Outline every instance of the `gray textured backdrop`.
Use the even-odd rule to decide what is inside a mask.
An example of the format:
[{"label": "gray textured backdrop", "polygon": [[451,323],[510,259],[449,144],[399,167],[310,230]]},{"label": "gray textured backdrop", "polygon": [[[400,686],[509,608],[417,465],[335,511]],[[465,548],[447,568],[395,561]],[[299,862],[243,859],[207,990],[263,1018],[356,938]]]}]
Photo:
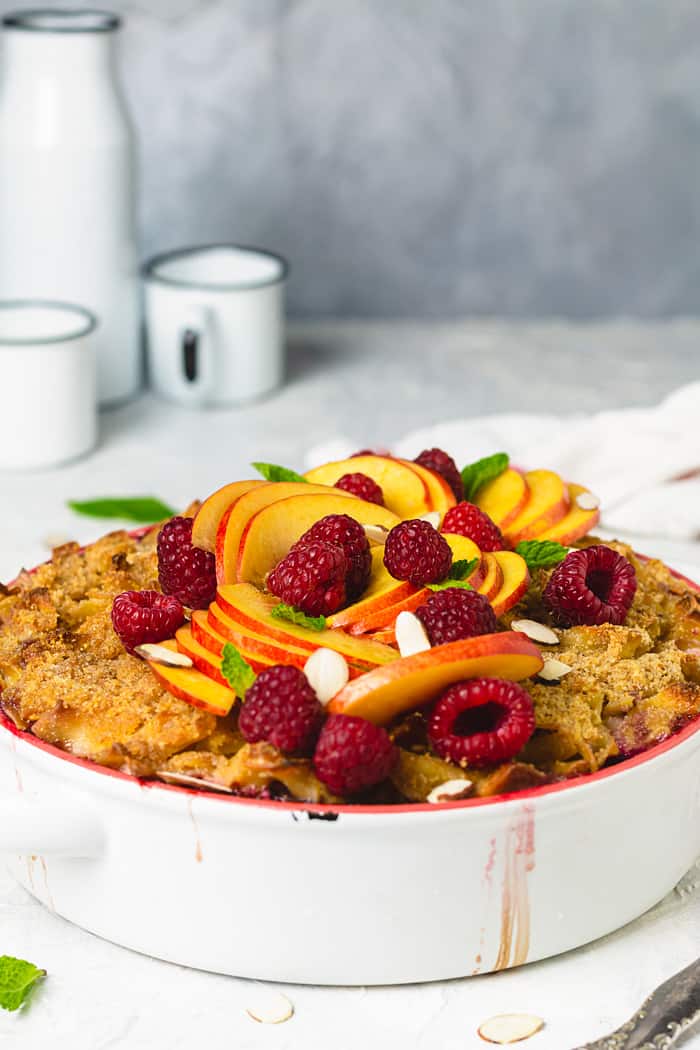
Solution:
[{"label": "gray textured backdrop", "polygon": [[233,238],[278,249],[292,260],[291,309],[299,315],[447,316],[481,314],[594,316],[627,313],[647,316],[700,312],[700,2],[693,0],[210,0],[105,0],[129,17],[122,47],[125,82],[142,139],[144,252],[198,241]]}]

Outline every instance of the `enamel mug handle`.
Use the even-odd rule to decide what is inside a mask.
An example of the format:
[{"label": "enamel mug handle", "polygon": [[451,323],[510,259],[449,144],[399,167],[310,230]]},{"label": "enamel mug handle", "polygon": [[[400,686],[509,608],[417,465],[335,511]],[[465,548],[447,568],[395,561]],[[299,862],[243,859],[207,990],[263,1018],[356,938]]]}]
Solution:
[{"label": "enamel mug handle", "polygon": [[95,814],[78,803],[62,805],[40,803],[18,798],[0,800],[0,853],[77,857],[96,857],[103,852],[105,841],[103,826]]},{"label": "enamel mug handle", "polygon": [[182,404],[201,405],[207,400],[212,390],[215,379],[214,359],[213,326],[211,311],[205,307],[190,306],[183,318],[178,330],[178,344],[176,350],[178,357],[178,365],[175,371],[177,386],[175,395]]}]

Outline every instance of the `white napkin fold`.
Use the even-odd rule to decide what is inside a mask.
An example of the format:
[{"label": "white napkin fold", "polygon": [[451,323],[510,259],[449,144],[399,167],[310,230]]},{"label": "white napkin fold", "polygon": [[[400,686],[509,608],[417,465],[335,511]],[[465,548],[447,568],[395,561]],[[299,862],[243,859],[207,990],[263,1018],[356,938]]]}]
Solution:
[{"label": "white napkin fold", "polygon": [[[526,468],[549,468],[592,489],[601,498],[603,526],[615,532],[689,540],[700,540],[700,474],[680,481],[679,477],[700,470],[700,381],[678,389],[657,406],[603,412],[592,416],[580,415],[565,417],[521,414],[505,414],[450,421],[414,431],[397,442],[392,451],[401,457],[412,458],[424,449],[436,446],[448,451],[460,466],[497,451],[508,451],[513,463]],[[355,451],[356,445],[342,437],[312,449],[306,456],[308,466],[343,457]]]}]

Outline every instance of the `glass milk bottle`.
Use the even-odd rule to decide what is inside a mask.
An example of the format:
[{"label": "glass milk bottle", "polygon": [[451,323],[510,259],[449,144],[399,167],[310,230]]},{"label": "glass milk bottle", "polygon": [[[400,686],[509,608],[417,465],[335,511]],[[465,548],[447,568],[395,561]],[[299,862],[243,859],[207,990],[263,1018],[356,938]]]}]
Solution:
[{"label": "glass milk bottle", "polygon": [[138,267],[135,235],[134,138],[116,77],[114,46],[120,18],[100,10],[21,10],[3,17],[3,53],[0,68],[0,299],[41,298],[72,302],[90,309],[98,318],[97,342],[99,399],[103,403],[121,401],[136,392],[141,379]]}]

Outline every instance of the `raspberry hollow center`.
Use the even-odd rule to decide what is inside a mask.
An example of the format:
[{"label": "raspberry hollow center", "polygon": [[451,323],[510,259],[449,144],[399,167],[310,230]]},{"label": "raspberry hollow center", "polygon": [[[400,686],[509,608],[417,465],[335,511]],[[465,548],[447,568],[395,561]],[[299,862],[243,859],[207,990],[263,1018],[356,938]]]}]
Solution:
[{"label": "raspberry hollow center", "polygon": [[507,713],[503,706],[494,702],[488,702],[481,705],[462,711],[455,720],[452,727],[452,733],[459,736],[471,736],[478,733],[488,733],[496,731],[504,721]]},{"label": "raspberry hollow center", "polygon": [[614,580],[613,574],[604,570],[598,570],[594,569],[587,574],[585,578],[586,585],[600,601],[607,604],[609,600]]}]

